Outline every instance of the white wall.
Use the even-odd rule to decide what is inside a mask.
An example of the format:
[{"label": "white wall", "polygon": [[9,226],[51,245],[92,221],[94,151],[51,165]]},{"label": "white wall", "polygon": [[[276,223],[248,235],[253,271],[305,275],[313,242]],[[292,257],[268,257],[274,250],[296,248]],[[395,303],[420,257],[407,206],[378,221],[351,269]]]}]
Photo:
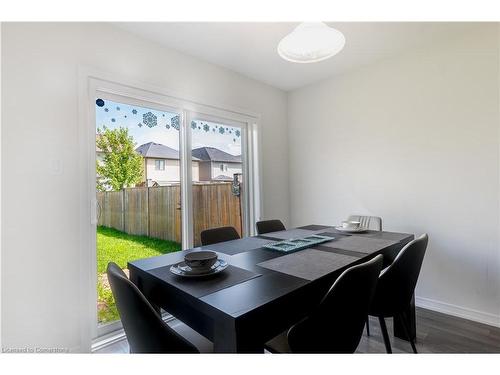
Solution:
[{"label": "white wall", "polygon": [[429,46],[409,54],[388,60],[291,92],[288,100],[290,172],[290,199],[292,224],[321,223],[337,224],[351,213],[379,215],[383,217],[385,230],[430,234],[430,242],[417,290],[418,302],[422,305],[494,324],[500,324],[499,265],[499,81],[498,36],[496,24],[489,24],[472,33],[436,46]]},{"label": "white wall", "polygon": [[216,103],[250,110],[261,114],[263,171],[262,170],[264,216],[281,218],[288,222],[288,177],[286,127],[286,96],[283,92],[229,71],[161,47],[106,24],[41,24],[10,24],[2,24],[2,215],[2,342],[4,347],[61,347],[79,351],[81,345],[80,318],[82,297],[80,290],[79,246],[81,225],[89,225],[79,221],[81,205],[80,182],[87,176],[79,167],[78,94],[78,69],[81,65],[123,76],[129,79],[180,93],[190,97],[207,98]]}]

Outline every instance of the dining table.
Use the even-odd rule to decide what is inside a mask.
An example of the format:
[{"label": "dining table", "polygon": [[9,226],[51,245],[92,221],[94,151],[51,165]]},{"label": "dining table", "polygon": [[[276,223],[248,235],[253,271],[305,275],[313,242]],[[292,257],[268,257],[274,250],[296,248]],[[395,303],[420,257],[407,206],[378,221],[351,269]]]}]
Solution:
[{"label": "dining table", "polygon": [[[356,233],[347,233],[329,225],[312,224],[294,228],[185,250],[154,257],[130,261],[128,265],[131,280],[142,292],[155,308],[164,310],[214,343],[214,353],[263,353],[266,342],[277,336],[308,315],[320,302],[333,283],[347,268],[366,261],[379,254],[383,255],[385,265],[389,265],[404,246],[414,238],[414,234],[372,230]],[[228,266],[224,271],[207,278],[187,278],[173,274],[170,270],[171,266],[183,261],[186,254],[198,250],[208,250],[216,252],[219,258],[227,262]],[[328,236],[327,242],[295,252],[285,253],[270,249],[263,246],[280,241],[303,238],[312,235]],[[411,337],[416,338],[415,303],[413,298],[406,312]],[[408,340],[401,322],[394,317],[394,336]]]}]

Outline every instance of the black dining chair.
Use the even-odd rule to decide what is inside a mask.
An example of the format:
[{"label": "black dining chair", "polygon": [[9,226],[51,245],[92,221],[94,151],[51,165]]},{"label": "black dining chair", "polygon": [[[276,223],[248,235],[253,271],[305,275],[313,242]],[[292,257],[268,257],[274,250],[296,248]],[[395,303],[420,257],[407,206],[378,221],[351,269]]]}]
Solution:
[{"label": "black dining chair", "polygon": [[271,352],[278,353],[354,353],[362,336],[365,321],[372,298],[374,294],[379,274],[382,268],[383,260],[382,255],[378,255],[369,261],[349,268],[340,275],[317,307],[305,318],[291,327],[287,333],[283,333],[266,344],[266,349]]},{"label": "black dining chair", "polygon": [[385,321],[385,317],[393,317],[397,316],[400,319],[403,330],[408,339],[415,354],[417,353],[415,343],[409,333],[408,317],[405,312],[410,304],[415,289],[425,254],[428,242],[428,235],[424,234],[407,244],[398,254],[390,266],[384,269],[380,275],[374,297],[369,310],[369,315],[378,317],[380,324],[387,353],[392,353],[391,346]]},{"label": "black dining chair", "polygon": [[260,221],[256,223],[257,234],[259,235],[268,233],[273,232],[286,230],[285,226],[284,225],[281,221],[276,219],[277,220],[270,220]]},{"label": "black dining chair", "polygon": [[107,268],[107,275],[121,320],[129,345],[131,353],[196,353],[213,351],[212,343],[184,324],[177,320],[171,323],[172,327],[165,322],[135,285],[127,277],[116,263],[110,262]]},{"label": "black dining chair", "polygon": [[202,246],[210,245],[214,244],[233,240],[240,239],[239,235],[235,228],[230,226],[224,226],[226,227],[210,228],[212,229],[203,230],[200,235],[201,239]]}]

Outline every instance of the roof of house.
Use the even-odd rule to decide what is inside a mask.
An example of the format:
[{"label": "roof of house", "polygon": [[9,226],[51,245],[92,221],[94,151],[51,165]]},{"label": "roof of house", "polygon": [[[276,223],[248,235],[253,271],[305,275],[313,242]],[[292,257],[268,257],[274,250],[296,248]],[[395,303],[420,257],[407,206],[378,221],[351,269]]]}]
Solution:
[{"label": "roof of house", "polygon": [[[169,147],[162,144],[151,142],[142,145],[136,148],[136,151],[144,157],[155,158],[170,159],[179,160],[179,151]],[[194,156],[191,160],[198,161],[199,159]]]},{"label": "roof of house", "polygon": [[213,147],[200,147],[192,150],[192,156],[204,161],[228,162],[242,163],[241,155],[233,155]]}]

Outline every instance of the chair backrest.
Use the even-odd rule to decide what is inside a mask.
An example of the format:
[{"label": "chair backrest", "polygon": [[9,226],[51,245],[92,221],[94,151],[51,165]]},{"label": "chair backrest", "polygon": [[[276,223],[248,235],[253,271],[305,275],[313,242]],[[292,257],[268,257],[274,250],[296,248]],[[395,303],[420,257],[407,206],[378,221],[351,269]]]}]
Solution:
[{"label": "chair backrest", "polygon": [[222,242],[224,242],[241,238],[235,228],[230,226],[225,227],[213,228],[202,231],[200,235],[202,245],[204,246]]},{"label": "chair backrest", "polygon": [[279,220],[267,220],[263,221],[260,221],[256,223],[257,234],[262,234],[279,231],[286,230],[286,229],[283,223]]},{"label": "chair backrest", "polygon": [[354,215],[350,215],[347,220],[350,221],[358,221],[360,222],[362,227],[373,230],[382,231],[382,218],[380,217],[374,216]]},{"label": "chair backrest", "polygon": [[371,300],[374,294],[379,274],[382,268],[383,260],[382,254],[367,262],[351,267],[342,273],[332,286],[316,309],[307,317],[292,327],[288,332],[288,342],[292,352],[301,353],[352,353],[356,350],[362,335]]},{"label": "chair backrest", "polygon": [[199,353],[196,347],[179,335],[165,323],[137,287],[129,280],[125,274],[116,263],[110,262],[107,268],[107,275],[117,307],[130,348],[130,353]]},{"label": "chair backrest", "polygon": [[405,311],[409,304],[413,295],[419,275],[425,254],[428,242],[428,234],[424,234],[407,244],[398,254],[390,266],[381,273],[372,305],[370,309],[374,314],[386,316],[391,316]]}]

